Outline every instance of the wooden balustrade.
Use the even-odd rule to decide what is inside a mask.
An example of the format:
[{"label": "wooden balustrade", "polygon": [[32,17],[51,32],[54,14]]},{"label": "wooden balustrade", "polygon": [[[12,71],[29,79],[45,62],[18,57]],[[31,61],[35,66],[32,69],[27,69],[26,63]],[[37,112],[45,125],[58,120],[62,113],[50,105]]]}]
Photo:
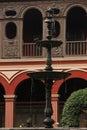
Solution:
[{"label": "wooden balustrade", "polygon": [[[66,41],[65,49],[65,53],[64,56],[80,56],[78,55],[82,56],[86,56],[87,54],[87,41]],[[24,43],[23,46],[23,57],[42,57],[42,47],[40,46],[38,46],[34,43]]]},{"label": "wooden balustrade", "polygon": [[83,56],[87,55],[87,41],[67,41],[66,44],[66,53],[65,51],[66,55],[67,56],[79,56],[79,55]]},{"label": "wooden balustrade", "polygon": [[42,55],[42,47],[40,46],[38,46],[34,43],[24,43],[23,46],[23,56],[26,57],[41,57]]}]

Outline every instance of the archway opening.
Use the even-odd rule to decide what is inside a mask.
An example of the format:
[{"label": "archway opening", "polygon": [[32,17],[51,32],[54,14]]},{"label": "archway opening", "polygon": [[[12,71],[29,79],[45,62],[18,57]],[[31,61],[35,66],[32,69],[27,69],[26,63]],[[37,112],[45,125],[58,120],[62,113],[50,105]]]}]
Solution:
[{"label": "archway opening", "polygon": [[85,10],[82,8],[77,6],[72,8],[68,11],[66,25],[66,37],[67,41],[79,41],[86,40],[87,32],[87,16]]},{"label": "archway opening", "polygon": [[44,113],[45,101],[45,88],[44,84],[40,81],[38,80],[29,79],[22,81],[17,87],[15,93],[17,96],[16,100],[15,119],[14,126],[17,127],[23,126],[27,126],[27,120],[30,119],[32,120],[32,126],[36,127],[37,126],[43,126]]},{"label": "archway opening", "polygon": [[23,24],[23,39],[24,43],[31,43],[35,42],[35,41],[37,38],[42,39],[42,15],[40,11],[36,9],[32,8],[32,9],[27,10],[25,14],[24,13]]}]

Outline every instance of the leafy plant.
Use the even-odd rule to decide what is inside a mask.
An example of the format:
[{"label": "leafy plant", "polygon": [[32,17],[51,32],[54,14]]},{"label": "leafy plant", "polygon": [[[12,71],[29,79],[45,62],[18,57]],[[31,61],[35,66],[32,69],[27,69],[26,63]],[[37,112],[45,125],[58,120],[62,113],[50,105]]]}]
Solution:
[{"label": "leafy plant", "polygon": [[27,126],[28,127],[32,127],[32,119],[29,117],[26,122]]},{"label": "leafy plant", "polygon": [[61,125],[64,127],[79,127],[79,117],[81,112],[83,108],[87,108],[87,88],[83,89],[81,89],[72,93],[71,95],[67,100],[64,106],[62,116]]},{"label": "leafy plant", "polygon": [[31,123],[31,121],[32,121],[30,117],[27,119],[27,123]]}]

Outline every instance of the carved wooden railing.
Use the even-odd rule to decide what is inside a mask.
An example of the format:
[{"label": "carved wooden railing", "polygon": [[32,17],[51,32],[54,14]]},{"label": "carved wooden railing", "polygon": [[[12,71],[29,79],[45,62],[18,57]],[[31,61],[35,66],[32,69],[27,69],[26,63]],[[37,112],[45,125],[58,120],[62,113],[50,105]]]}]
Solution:
[{"label": "carved wooden railing", "polygon": [[[58,48],[54,48],[52,51],[52,55],[53,57],[57,57],[61,56],[59,57],[64,56],[86,56],[87,54],[87,41],[66,41],[65,48],[65,54],[62,53],[64,52],[62,47]],[[34,43],[24,43],[23,46],[23,57],[42,57],[42,48],[40,45],[39,47]]]},{"label": "carved wooden railing", "polygon": [[34,43],[24,43],[23,46],[23,56],[26,57],[41,57],[42,55],[42,47],[40,46],[38,46]]},{"label": "carved wooden railing", "polygon": [[67,57],[68,56],[80,56],[78,55],[83,56],[87,55],[87,41],[67,41],[66,44],[66,53],[65,51]]}]

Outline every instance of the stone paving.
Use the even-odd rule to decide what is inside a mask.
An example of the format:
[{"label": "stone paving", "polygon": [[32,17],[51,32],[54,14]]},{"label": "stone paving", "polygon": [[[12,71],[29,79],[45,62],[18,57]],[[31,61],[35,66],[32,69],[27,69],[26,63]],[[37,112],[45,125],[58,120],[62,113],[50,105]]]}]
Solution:
[{"label": "stone paving", "polygon": [[0,128],[0,130],[87,130],[87,128],[61,128],[63,127],[50,128],[38,127],[34,127],[36,128],[32,127],[27,128],[29,127],[24,128],[26,127],[22,128]]}]

